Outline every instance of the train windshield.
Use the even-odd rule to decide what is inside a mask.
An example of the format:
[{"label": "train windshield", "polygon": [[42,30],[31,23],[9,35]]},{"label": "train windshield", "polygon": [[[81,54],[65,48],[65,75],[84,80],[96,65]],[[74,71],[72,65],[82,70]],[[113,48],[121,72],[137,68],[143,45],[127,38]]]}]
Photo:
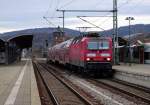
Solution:
[{"label": "train windshield", "polygon": [[109,49],[109,42],[105,40],[106,41],[94,41],[88,42],[88,49],[91,50],[96,50],[105,49]]}]

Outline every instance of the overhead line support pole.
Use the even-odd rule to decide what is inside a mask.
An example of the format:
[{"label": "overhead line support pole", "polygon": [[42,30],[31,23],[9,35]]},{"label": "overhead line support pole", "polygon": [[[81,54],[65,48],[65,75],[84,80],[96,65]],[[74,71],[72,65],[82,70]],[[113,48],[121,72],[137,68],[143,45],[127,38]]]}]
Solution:
[{"label": "overhead line support pole", "polygon": [[113,62],[114,64],[118,64],[119,63],[118,50],[118,13],[117,4],[117,0],[113,0]]},{"label": "overhead line support pole", "polygon": [[65,20],[65,11],[63,9],[62,13],[63,11],[63,35],[65,35],[64,28],[65,22],[64,18]]}]

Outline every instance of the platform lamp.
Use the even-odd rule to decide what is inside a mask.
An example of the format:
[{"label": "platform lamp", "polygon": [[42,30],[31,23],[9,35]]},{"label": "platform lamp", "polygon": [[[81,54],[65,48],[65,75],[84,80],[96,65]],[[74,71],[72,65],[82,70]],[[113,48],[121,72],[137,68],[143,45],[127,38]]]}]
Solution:
[{"label": "platform lamp", "polygon": [[131,50],[131,35],[130,37],[131,33],[131,20],[135,20],[134,17],[126,17],[126,19],[124,19],[129,21],[129,35],[128,39],[129,51],[129,66],[131,66],[131,57],[132,59]]}]

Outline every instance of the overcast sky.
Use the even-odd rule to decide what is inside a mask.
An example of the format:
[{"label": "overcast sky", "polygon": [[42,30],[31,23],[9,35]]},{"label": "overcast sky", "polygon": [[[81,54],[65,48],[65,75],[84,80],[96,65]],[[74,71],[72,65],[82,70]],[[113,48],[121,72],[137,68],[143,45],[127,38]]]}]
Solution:
[{"label": "overcast sky", "polygon": [[[61,27],[62,23],[62,19],[55,18],[51,18],[48,20],[54,24],[52,25],[53,24],[48,24],[43,18],[43,16],[50,17],[58,17],[62,16],[62,12],[56,12],[56,9],[70,9],[75,10],[73,9],[98,10],[112,10],[113,0],[0,0],[0,33],[5,32],[16,30],[27,29],[31,28],[52,27],[60,25]],[[134,24],[150,24],[150,0],[118,0],[118,11],[119,9],[118,18],[119,26],[123,26],[128,25],[128,23],[125,19],[125,17],[130,16],[132,16],[136,19],[131,23]],[[70,13],[65,13],[66,18],[65,19],[65,27],[74,29],[78,29],[76,27],[88,26],[90,27],[91,25],[84,22],[77,18],[76,16],[86,15],[89,16],[110,16],[113,14],[109,13],[72,13],[68,12]],[[112,28],[112,18],[110,17],[95,17],[90,18],[83,18],[105,29],[109,29]],[[101,30],[99,29],[94,29],[97,30]]]}]

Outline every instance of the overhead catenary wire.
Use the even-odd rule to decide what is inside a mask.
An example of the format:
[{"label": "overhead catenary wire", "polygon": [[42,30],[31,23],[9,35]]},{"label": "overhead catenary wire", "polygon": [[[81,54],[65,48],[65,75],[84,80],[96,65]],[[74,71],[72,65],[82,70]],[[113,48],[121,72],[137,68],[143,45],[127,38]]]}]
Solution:
[{"label": "overhead catenary wire", "polygon": [[54,25],[56,24],[54,24],[50,21],[47,19],[47,15],[50,9],[51,9],[54,2],[53,1],[55,0],[50,0],[49,6],[47,10],[42,18],[50,25],[56,26]]},{"label": "overhead catenary wire", "polygon": [[57,3],[55,10],[59,7],[60,0],[57,0],[57,2],[56,5]]},{"label": "overhead catenary wire", "polygon": [[[75,0],[71,0],[65,3],[63,5],[60,5],[61,3],[59,3],[60,2],[60,0],[57,0],[56,7],[55,8],[58,8],[61,9],[61,8],[67,7],[69,5],[72,4]],[[118,8],[121,8],[129,4],[131,1],[133,1],[133,0],[127,0],[126,1],[124,0],[124,2],[121,2],[121,0],[120,0],[120,4],[119,5]],[[109,21],[108,20],[111,18],[111,16],[109,17],[110,13],[108,13],[108,15],[106,15],[106,17],[108,17],[107,19],[104,20],[104,21],[100,22],[100,26]],[[102,1],[100,1],[100,4]],[[51,16],[54,17],[54,15]],[[96,20],[97,21],[97,19]],[[52,0],[53,1],[53,0]],[[92,17],[92,16],[91,16]],[[93,16],[94,17],[94,16]],[[103,17],[103,16],[102,16]],[[105,17],[105,16],[104,16]],[[98,26],[99,26],[99,25]]]},{"label": "overhead catenary wire", "polygon": [[46,11],[43,17],[45,17],[48,13],[50,9],[51,9],[53,4],[53,0],[50,0],[48,9]]},{"label": "overhead catenary wire", "polygon": [[[52,8],[53,3],[54,4],[53,0],[51,0],[51,3],[49,7],[44,16],[43,16],[46,21],[50,24],[54,25],[50,20],[49,22],[48,18],[54,19],[55,18],[63,18],[61,17],[57,17],[55,16],[56,12],[55,10],[58,8],[59,8],[60,0],[57,0],[55,4],[56,4],[56,5],[53,10],[54,10],[51,14],[51,16],[46,16],[48,12],[50,9],[51,8]],[[72,0],[66,3],[62,6],[61,5],[61,9],[63,6],[66,6],[72,3],[74,1]],[[53,9],[51,9],[51,10],[52,10]]]},{"label": "overhead catenary wire", "polygon": [[121,8],[125,6],[131,2],[132,1],[134,0],[126,0],[126,1],[118,6],[118,8]]},{"label": "overhead catenary wire", "polygon": [[[136,6],[137,8],[138,5],[142,5],[140,4],[144,1],[142,0],[138,0],[135,2],[137,3],[132,6],[127,9],[130,9],[125,11],[129,14],[135,10],[137,10]],[[134,0],[130,0],[132,1]],[[129,3],[128,2],[128,4],[129,4]],[[131,10],[132,10],[132,11],[131,12]]]},{"label": "overhead catenary wire", "polygon": [[103,4],[105,0],[99,0],[101,1],[98,0],[98,2],[91,6],[95,8],[99,6],[99,2],[101,6]]},{"label": "overhead catenary wire", "polygon": [[[125,6],[126,6],[132,1],[134,0],[126,0],[126,1],[118,6],[118,9],[120,9]],[[111,17],[109,18],[108,16],[108,18],[100,23],[101,24],[102,24],[108,21]],[[134,7],[136,6],[143,0],[139,0],[138,2]],[[107,16],[111,14],[109,13],[108,13]],[[132,6],[132,8],[133,8],[133,7]],[[135,9],[136,8],[134,8],[134,9]],[[133,9],[132,10],[133,12]],[[131,12],[131,11],[130,10],[130,12]],[[96,21],[97,21],[97,20],[96,19]]]},{"label": "overhead catenary wire", "polygon": [[[79,10],[81,9],[75,10],[67,10],[61,9],[57,9],[56,11],[64,13],[63,14],[63,31],[64,29],[64,19],[65,17],[64,16],[65,12],[88,12],[86,13],[91,12],[107,12],[105,13],[110,12],[115,12],[112,10],[86,10],[88,9],[84,10]],[[98,28],[99,28],[104,31],[106,31],[104,29],[98,26],[97,26],[96,25],[88,21],[81,18],[80,19],[92,25],[96,26]]]},{"label": "overhead catenary wire", "polygon": [[[132,0],[126,0],[124,3],[120,4],[119,3],[118,9],[119,9],[130,3]],[[111,19],[111,17],[109,17],[108,16],[112,13],[108,13],[107,12],[106,17],[108,17],[108,18],[105,19],[104,21],[100,22],[98,26],[100,26],[106,22],[108,22],[109,19]],[[98,21],[100,19],[96,19],[94,22]]]},{"label": "overhead catenary wire", "polygon": [[59,4],[60,1],[58,0],[56,0],[56,5],[54,9],[54,13],[53,11],[52,16],[55,16],[56,12],[55,10],[58,8]]},{"label": "overhead catenary wire", "polygon": [[104,31],[106,30],[102,28],[86,20],[78,16],[76,17],[80,19],[81,19],[81,20],[94,26]]},{"label": "overhead catenary wire", "polygon": [[74,2],[76,0],[70,0],[70,1],[59,7],[59,9],[63,9],[62,8],[67,6]]},{"label": "overhead catenary wire", "polygon": [[42,18],[47,21],[49,24],[50,25],[54,25],[52,26],[56,27],[56,25],[50,21],[45,17]]},{"label": "overhead catenary wire", "polygon": [[[56,12],[54,11],[58,8],[60,1],[61,0],[56,0],[56,2],[53,0],[51,0],[50,4],[48,9],[43,17],[44,21],[45,19],[46,21],[49,25],[52,25],[56,27],[58,25],[55,25],[52,21],[52,19],[50,22],[49,18],[54,19],[54,16]],[[51,12],[50,16],[47,16],[49,12],[49,10],[52,10],[54,12]],[[57,4],[54,6],[52,5]]]},{"label": "overhead catenary wire", "polygon": [[[72,4],[74,0],[70,0],[70,1],[59,7],[60,6],[57,6],[60,4],[58,3],[57,2],[58,5],[57,5],[56,5],[56,9],[57,7],[61,8],[65,7],[71,4],[71,2]],[[52,14],[53,17],[55,14]],[[59,0],[56,1],[58,2]],[[111,12],[110,10],[109,12]],[[104,12],[105,12],[105,11],[104,10]],[[108,11],[107,10],[107,12],[108,12]]]}]

